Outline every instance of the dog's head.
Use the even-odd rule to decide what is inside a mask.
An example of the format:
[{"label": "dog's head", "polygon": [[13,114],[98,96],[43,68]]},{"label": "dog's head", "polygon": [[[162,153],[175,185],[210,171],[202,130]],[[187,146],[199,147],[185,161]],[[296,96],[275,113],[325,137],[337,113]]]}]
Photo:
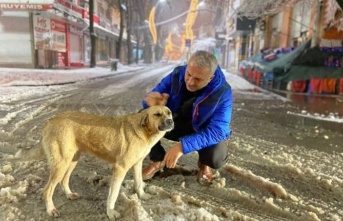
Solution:
[{"label": "dog's head", "polygon": [[168,107],[164,106],[151,106],[142,112],[143,116],[142,115],[141,125],[146,127],[150,133],[155,133],[159,131],[168,131],[172,130],[174,126],[174,122],[172,118],[172,113],[170,109]]}]

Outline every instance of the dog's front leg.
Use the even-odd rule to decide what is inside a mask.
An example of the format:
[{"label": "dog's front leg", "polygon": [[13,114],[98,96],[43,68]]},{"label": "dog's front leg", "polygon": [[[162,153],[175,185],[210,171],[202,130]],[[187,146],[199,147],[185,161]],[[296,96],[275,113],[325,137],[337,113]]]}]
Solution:
[{"label": "dog's front leg", "polygon": [[124,178],[126,174],[126,172],[122,167],[113,165],[113,175],[111,179],[111,181],[109,193],[107,201],[107,216],[111,219],[119,218],[120,217],[120,213],[114,210],[115,204],[118,197],[119,191]]},{"label": "dog's front leg", "polygon": [[151,198],[151,195],[147,193],[144,192],[145,183],[143,182],[142,175],[142,169],[143,159],[145,158],[141,158],[133,167],[134,177],[134,186],[135,190],[139,197],[140,198],[146,200]]}]

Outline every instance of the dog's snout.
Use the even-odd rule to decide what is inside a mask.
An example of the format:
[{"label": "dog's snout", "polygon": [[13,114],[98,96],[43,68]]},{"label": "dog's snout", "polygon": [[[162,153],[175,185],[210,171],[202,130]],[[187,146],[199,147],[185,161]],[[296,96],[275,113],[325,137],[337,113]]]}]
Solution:
[{"label": "dog's snout", "polygon": [[168,126],[169,125],[173,124],[173,120],[171,119],[166,119],[165,122]]},{"label": "dog's snout", "polygon": [[174,123],[173,119],[169,118],[165,118],[163,121],[163,123],[159,126],[159,130],[162,131],[169,131],[174,128]]}]

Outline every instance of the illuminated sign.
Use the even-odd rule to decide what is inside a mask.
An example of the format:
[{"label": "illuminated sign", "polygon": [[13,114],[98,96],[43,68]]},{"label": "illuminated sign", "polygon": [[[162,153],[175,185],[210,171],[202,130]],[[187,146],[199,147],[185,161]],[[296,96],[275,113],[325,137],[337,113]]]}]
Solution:
[{"label": "illuminated sign", "polygon": [[54,0],[1,0],[0,3],[0,10],[46,10],[51,9],[54,2]]},{"label": "illuminated sign", "polygon": [[52,4],[24,4],[6,3],[0,3],[0,9],[7,10],[47,10],[52,8]]},{"label": "illuminated sign", "polygon": [[49,4],[53,4],[54,2],[54,0],[1,0],[1,3],[16,4],[42,4],[40,5]]}]

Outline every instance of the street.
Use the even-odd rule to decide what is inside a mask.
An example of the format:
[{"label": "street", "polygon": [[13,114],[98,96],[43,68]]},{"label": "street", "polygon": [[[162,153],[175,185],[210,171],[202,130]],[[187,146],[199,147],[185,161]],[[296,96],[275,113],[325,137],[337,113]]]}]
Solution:
[{"label": "street", "polygon": [[[176,169],[166,169],[147,183],[146,191],[153,196],[148,200],[139,200],[133,191],[133,180],[131,172],[127,175],[121,188],[121,192],[115,207],[121,214],[120,220],[214,220],[258,220],[341,221],[343,216],[343,133],[328,130],[318,125],[307,125],[287,112],[301,112],[293,103],[264,92],[254,93],[233,87],[234,101],[233,117],[231,126],[233,133],[228,143],[230,159],[227,165],[216,171],[214,183],[209,187],[199,185],[196,181],[197,152],[182,156]],[[42,189],[46,183],[49,174],[46,159],[35,161],[18,161],[12,157],[21,148],[33,148],[40,145],[42,127],[47,120],[57,113],[69,110],[77,110],[102,115],[120,115],[141,110],[141,100],[161,78],[172,70],[173,65],[145,67],[141,70],[66,85],[9,87],[1,92],[0,117],[0,220],[55,220],[47,215],[42,197]],[[61,220],[106,220],[106,201],[109,188],[109,181],[112,174],[110,165],[94,157],[83,154],[71,177],[71,189],[79,193],[81,198],[75,201],[67,200],[60,187],[56,188],[54,196],[55,205],[61,214]],[[164,140],[163,144],[167,149],[171,141]],[[149,163],[148,156],[143,164]]]}]

